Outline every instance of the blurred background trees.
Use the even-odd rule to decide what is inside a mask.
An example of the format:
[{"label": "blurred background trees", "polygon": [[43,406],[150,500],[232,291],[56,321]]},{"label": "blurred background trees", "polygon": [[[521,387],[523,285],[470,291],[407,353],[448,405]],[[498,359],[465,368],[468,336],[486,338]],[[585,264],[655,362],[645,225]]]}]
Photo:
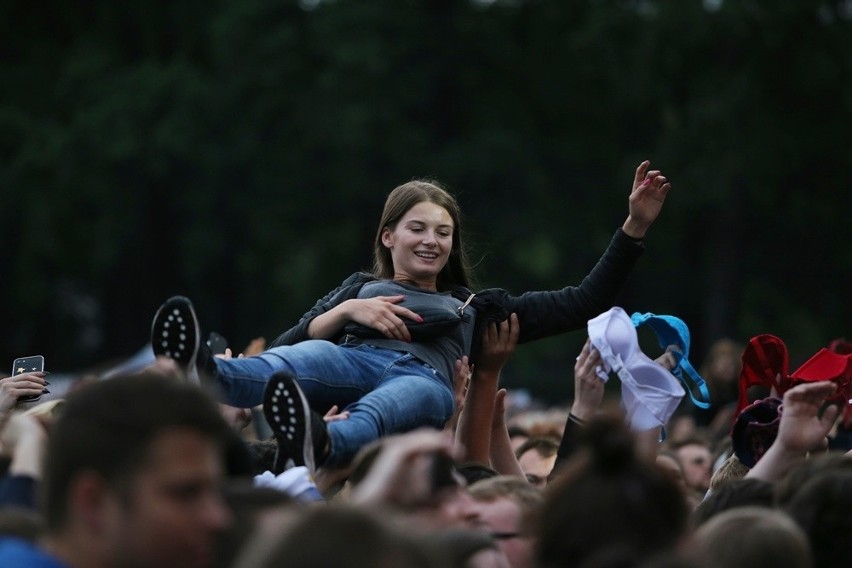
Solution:
[{"label": "blurred background trees", "polygon": [[[661,218],[648,236],[646,253],[619,302],[626,310],[678,315],[691,327],[696,365],[713,339],[773,333],[788,343],[793,368],[835,337],[852,335],[847,297],[852,265],[846,234],[852,153],[852,2],[808,0],[619,0],[334,0],[217,0],[28,2],[7,0],[0,5],[0,215],[5,243],[0,250],[0,361],[40,352],[51,370],[69,372],[128,357],[147,342],[151,316],[162,300],[177,292],[194,298],[206,328],[220,332],[239,350],[257,335],[272,340],[350,272],[370,267],[370,249],[384,197],[397,184],[419,176],[439,179],[457,194],[466,215],[466,229],[482,286],[500,286],[515,292],[574,284],[588,271],[625,215],[632,171],[646,157],[665,172],[675,186]],[[571,383],[571,364],[585,337],[581,331],[521,348],[506,374],[507,385],[525,385],[545,399],[564,396]]]}]

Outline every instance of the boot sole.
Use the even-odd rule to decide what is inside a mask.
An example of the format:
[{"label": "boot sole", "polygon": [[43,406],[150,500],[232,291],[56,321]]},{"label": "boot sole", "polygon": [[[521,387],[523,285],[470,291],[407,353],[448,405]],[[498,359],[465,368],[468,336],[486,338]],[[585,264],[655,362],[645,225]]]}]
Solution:
[{"label": "boot sole", "polygon": [[174,296],[163,303],[156,313],[152,323],[151,340],[151,345],[155,355],[167,356],[177,362],[191,380],[197,380],[196,360],[200,345],[200,327],[192,303],[188,298],[181,296]]},{"label": "boot sole", "polygon": [[263,409],[265,417],[274,434],[279,446],[279,453],[276,459],[276,468],[282,459],[291,459],[295,466],[305,466],[311,473],[315,473],[316,467],[311,427],[311,409],[305,396],[295,379],[288,375],[276,374],[269,381],[264,392]]}]

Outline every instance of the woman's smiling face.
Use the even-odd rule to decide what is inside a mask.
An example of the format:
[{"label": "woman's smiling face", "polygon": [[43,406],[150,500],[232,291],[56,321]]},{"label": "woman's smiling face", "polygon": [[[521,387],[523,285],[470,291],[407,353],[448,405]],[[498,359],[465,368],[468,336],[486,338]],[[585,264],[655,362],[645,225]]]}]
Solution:
[{"label": "woman's smiling face", "polygon": [[382,242],[390,251],[394,269],[394,280],[411,281],[421,287],[435,290],[437,276],[446,265],[452,249],[454,228],[452,218],[446,209],[434,203],[424,201],[418,203],[406,212],[393,229],[385,227],[382,233]]}]

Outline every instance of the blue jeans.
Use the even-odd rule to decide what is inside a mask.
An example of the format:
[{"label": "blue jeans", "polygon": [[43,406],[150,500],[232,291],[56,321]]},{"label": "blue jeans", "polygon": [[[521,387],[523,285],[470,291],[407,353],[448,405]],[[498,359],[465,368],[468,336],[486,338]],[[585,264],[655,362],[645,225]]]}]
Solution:
[{"label": "blue jeans", "polygon": [[325,464],[333,467],[346,465],[365,444],[389,434],[404,432],[423,426],[441,429],[453,413],[454,397],[450,380],[410,354],[364,345],[339,345],[323,340],[309,340],[290,346],[275,347],[251,358],[215,359],[217,368],[216,382],[227,404],[247,408],[262,404],[264,391],[269,378],[278,371],[287,371],[296,377],[313,409],[322,415],[335,405],[350,412],[349,419],[328,423],[328,429],[331,440],[331,453]]}]

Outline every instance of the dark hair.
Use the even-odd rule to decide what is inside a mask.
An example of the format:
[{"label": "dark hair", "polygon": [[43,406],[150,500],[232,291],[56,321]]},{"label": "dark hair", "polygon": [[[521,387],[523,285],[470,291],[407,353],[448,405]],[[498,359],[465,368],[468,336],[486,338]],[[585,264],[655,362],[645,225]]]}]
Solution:
[{"label": "dark hair", "polygon": [[96,472],[120,495],[128,496],[134,479],[145,459],[151,443],[162,432],[178,428],[188,428],[208,436],[222,449],[224,467],[224,451],[230,437],[229,427],[212,398],[197,386],[151,372],[145,372],[137,375],[119,376],[83,387],[68,396],[62,414],[52,426],[46,454],[45,474],[42,486],[41,501],[47,529],[54,530],[63,526],[68,516],[68,491],[76,475],[84,471]]},{"label": "dark hair", "polygon": [[244,480],[236,480],[225,485],[223,489],[223,495],[232,514],[233,519],[228,529],[217,537],[216,566],[224,567],[233,565],[242,549],[255,535],[263,515],[290,507],[297,508],[301,506],[297,501],[284,491],[268,487],[257,487],[251,482]]},{"label": "dark hair", "polygon": [[452,247],[447,264],[437,276],[436,286],[439,291],[446,291],[458,286],[469,288],[474,286],[472,272],[462,238],[461,211],[454,197],[437,182],[432,180],[414,180],[394,188],[387,197],[374,243],[373,273],[377,278],[392,279],[394,275],[394,269],[390,252],[382,243],[382,233],[385,228],[393,230],[401,218],[414,206],[422,202],[430,202],[444,208],[453,220]]},{"label": "dark hair", "polygon": [[464,477],[468,485],[475,483],[478,481],[495,477],[500,475],[498,471],[491,467],[481,463],[475,462],[465,462],[455,466],[456,471]]},{"label": "dark hair", "polygon": [[497,475],[497,476],[481,480],[469,486],[468,491],[473,498],[478,501],[491,502],[503,497],[508,498],[518,504],[522,514],[522,522],[527,526],[534,524],[537,516],[544,503],[544,493],[526,481],[523,477],[512,475]]},{"label": "dark hair", "polygon": [[715,515],[729,509],[747,506],[761,506],[769,508],[774,507],[774,485],[767,481],[754,478],[745,478],[730,481],[713,490],[698,506],[691,514],[691,522],[694,527],[700,526]]},{"label": "dark hair", "polygon": [[255,476],[262,474],[266,471],[274,471],[276,463],[276,457],[278,453],[278,444],[274,437],[271,438],[250,440],[245,443],[251,456]]},{"label": "dark hair", "polygon": [[852,475],[852,459],[843,452],[837,451],[829,451],[811,456],[796,466],[785,476],[775,484],[775,505],[780,508],[786,507],[799,491],[803,488],[807,481],[828,471],[844,471],[848,475]]},{"label": "dark hair", "polygon": [[794,493],[784,508],[802,528],[809,538],[814,556],[816,566],[843,566],[852,556],[852,540],[848,537],[852,529],[852,516],[848,513],[852,507],[852,472],[843,468],[831,468],[815,472],[813,477],[805,481],[799,490]]},{"label": "dark hair", "polygon": [[530,450],[534,450],[543,457],[550,457],[556,454],[559,450],[560,442],[552,437],[545,435],[540,436],[531,436],[517,447],[515,451],[515,456],[519,458]]},{"label": "dark hair", "polygon": [[683,494],[675,481],[654,464],[641,461],[634,450],[635,440],[619,413],[603,413],[596,416],[581,433],[584,447],[567,462],[545,490],[545,502],[540,518],[537,556],[540,567],[562,566],[567,559],[577,566],[606,549],[623,551],[639,559],[669,550],[686,532],[688,510]]},{"label": "dark hair", "polygon": [[354,568],[431,568],[444,565],[442,550],[429,546],[418,532],[399,529],[393,525],[394,517],[385,511],[374,510],[343,503],[332,506],[309,507],[300,513],[285,530],[280,530],[273,537],[264,533],[258,533],[247,544],[235,565],[239,567],[268,568],[283,566],[294,568],[308,568],[344,565]]},{"label": "dark hair", "polygon": [[[708,560],[714,565],[730,568],[809,568],[814,565],[811,548],[807,536],[791,517],[780,510],[764,507],[753,507],[747,506],[727,510],[714,517],[694,532],[692,551],[695,555]],[[836,565],[844,565],[849,556],[838,557]],[[817,566],[828,566],[836,564],[818,563]],[[839,540],[846,540],[845,535],[839,535]]]}]

